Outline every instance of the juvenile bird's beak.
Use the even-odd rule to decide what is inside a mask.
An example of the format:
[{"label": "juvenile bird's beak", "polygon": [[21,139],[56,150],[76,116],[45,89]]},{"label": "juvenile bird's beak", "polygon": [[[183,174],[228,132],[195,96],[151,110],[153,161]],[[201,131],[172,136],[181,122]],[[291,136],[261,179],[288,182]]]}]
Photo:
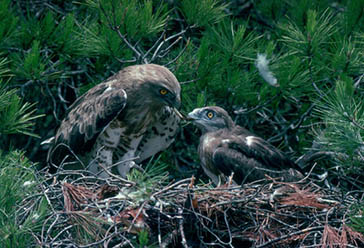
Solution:
[{"label": "juvenile bird's beak", "polygon": [[207,121],[202,117],[202,112],[201,114],[202,108],[197,108],[188,114],[187,120],[191,121],[196,127],[200,129],[202,133],[206,133],[207,132],[210,130],[209,126],[209,122]]},{"label": "juvenile bird's beak", "polygon": [[194,121],[200,119],[199,116],[199,111],[196,109],[194,110],[188,114],[187,118],[185,119],[189,121]]}]

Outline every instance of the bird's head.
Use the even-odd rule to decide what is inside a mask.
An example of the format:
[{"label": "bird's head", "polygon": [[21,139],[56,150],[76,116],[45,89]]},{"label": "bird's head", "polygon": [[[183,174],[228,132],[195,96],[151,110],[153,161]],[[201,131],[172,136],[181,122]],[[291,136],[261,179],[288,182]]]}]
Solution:
[{"label": "bird's head", "polygon": [[139,86],[143,89],[143,95],[137,96],[139,101],[142,101],[146,104],[153,104],[157,107],[162,105],[166,105],[178,109],[181,104],[181,96],[180,98],[181,89],[180,85],[174,74],[165,67],[159,65],[153,64],[146,64],[144,65],[137,65],[128,67],[128,72],[132,81],[135,82],[139,82]]},{"label": "bird's head", "polygon": [[197,108],[193,110],[193,111],[188,114],[188,119],[192,121],[203,133],[216,131],[220,129],[226,128],[231,129],[234,125],[234,124],[231,118],[227,112],[223,109],[219,107],[215,106],[207,106],[209,107]]}]

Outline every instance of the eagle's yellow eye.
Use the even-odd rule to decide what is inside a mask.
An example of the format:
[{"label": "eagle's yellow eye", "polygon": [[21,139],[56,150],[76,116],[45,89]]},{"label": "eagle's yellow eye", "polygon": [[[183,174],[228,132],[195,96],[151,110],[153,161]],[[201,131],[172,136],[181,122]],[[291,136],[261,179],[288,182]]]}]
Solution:
[{"label": "eagle's yellow eye", "polygon": [[208,118],[211,119],[214,117],[214,113],[212,112],[208,112],[207,115]]},{"label": "eagle's yellow eye", "polygon": [[161,89],[160,92],[161,95],[165,95],[169,92],[165,89]]}]

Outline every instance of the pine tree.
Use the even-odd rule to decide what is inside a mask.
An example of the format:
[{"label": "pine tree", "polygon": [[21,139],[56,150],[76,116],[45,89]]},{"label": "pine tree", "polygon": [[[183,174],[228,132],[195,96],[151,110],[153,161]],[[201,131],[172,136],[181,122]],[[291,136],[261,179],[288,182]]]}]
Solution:
[{"label": "pine tree", "polygon": [[[363,67],[364,61],[364,2],[360,0],[329,1],[300,0],[294,1],[247,1],[243,4],[236,0],[131,1],[123,0],[49,1],[20,1],[0,0],[0,130],[3,154],[0,158],[3,172],[14,166],[13,158],[25,156],[44,164],[46,151],[40,144],[42,140],[51,137],[73,101],[84,92],[126,66],[138,63],[156,63],[168,66],[182,83],[183,112],[187,113],[196,107],[216,104],[228,110],[236,122],[265,138],[294,158],[307,154],[325,155],[324,159],[312,161],[306,165],[308,169],[317,161],[314,173],[328,172],[327,180],[331,186],[347,189],[363,189],[364,151]],[[186,125],[169,153],[163,153],[158,164],[167,167],[173,178],[182,178],[196,173],[199,167],[196,152],[198,137],[194,128]],[[355,222],[363,230],[361,218]],[[25,152],[14,152],[15,148]],[[8,221],[1,216],[0,221]]]}]

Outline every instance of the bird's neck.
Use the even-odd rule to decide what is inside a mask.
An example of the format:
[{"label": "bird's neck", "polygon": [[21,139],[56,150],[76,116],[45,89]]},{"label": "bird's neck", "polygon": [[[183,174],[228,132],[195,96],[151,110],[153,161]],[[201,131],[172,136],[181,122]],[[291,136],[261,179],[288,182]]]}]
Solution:
[{"label": "bird's neck", "polygon": [[222,128],[213,128],[209,129],[203,126],[199,127],[199,128],[201,131],[201,135],[206,135],[214,133],[216,133],[215,135],[219,133],[221,133],[227,131],[231,131],[234,127],[234,126]]}]

